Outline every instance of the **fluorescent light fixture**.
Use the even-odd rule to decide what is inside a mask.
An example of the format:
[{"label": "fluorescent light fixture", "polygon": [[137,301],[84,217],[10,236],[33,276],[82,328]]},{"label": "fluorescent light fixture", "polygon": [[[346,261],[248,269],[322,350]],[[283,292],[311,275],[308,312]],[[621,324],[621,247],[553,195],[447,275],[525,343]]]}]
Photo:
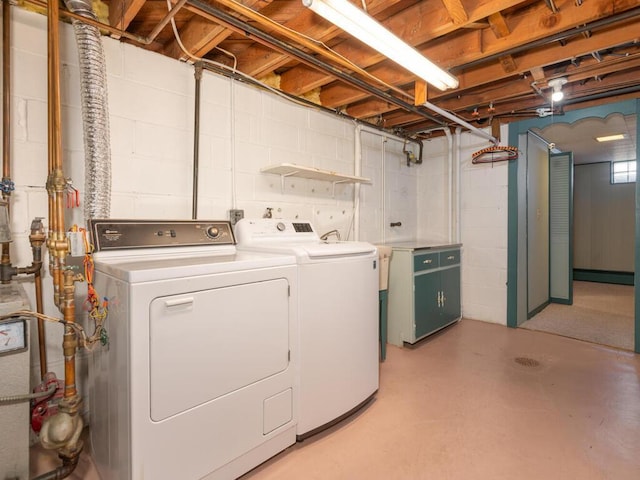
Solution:
[{"label": "fluorescent light fixture", "polygon": [[563,85],[564,85],[568,82],[566,78],[560,77],[562,78],[556,78],[548,81],[548,85],[553,88],[553,92],[551,98],[553,102],[559,102],[564,98],[564,94],[562,90]]},{"label": "fluorescent light fixture", "polygon": [[303,5],[309,8],[313,11],[390,59],[435,87],[443,91],[449,88],[457,88],[459,84],[458,79],[425,58],[422,54],[392,33],[367,14],[346,0],[302,0]]},{"label": "fluorescent light fixture", "polygon": [[623,134],[613,134],[611,135],[603,136],[594,138],[599,142],[605,142],[625,139],[627,137]]}]

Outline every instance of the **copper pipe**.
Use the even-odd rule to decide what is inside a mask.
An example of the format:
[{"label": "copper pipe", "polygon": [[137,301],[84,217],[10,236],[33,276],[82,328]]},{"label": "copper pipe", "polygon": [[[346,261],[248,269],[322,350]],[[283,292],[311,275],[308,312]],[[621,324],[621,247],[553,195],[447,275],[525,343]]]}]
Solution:
[{"label": "copper pipe", "polygon": [[10,5],[8,1],[3,1],[3,90],[3,178],[10,178],[10,147],[11,107],[11,56],[10,33]]},{"label": "copper pipe", "polygon": [[54,206],[48,210],[54,214],[50,218],[50,234],[47,240],[47,246],[53,261],[54,298],[66,322],[63,343],[63,349],[65,360],[65,399],[78,397],[75,382],[75,355],[77,344],[76,332],[69,325],[75,321],[74,293],[75,289],[73,272],[64,269],[66,256],[68,252],[68,242],[64,230],[64,195],[66,188],[66,180],[62,171],[61,112],[60,87],[59,11],[59,1],[51,1],[48,5],[48,123],[48,155],[49,173],[47,181],[47,188],[49,195],[49,200]]},{"label": "copper pipe", "polygon": [[[99,21],[91,19],[70,11],[63,8],[59,8],[59,16],[72,19],[77,20],[105,31],[118,38],[122,37],[142,45],[148,45],[152,43],[161,31],[179,11],[183,7],[187,0],[180,0],[163,18],[156,26],[149,35],[145,37],[137,35],[115,28],[108,24],[103,23]],[[26,2],[46,9],[48,3],[41,0],[23,0]]]},{"label": "copper pipe", "polygon": [[[11,56],[10,33],[10,5],[8,1],[3,0],[3,53],[2,57],[3,61],[3,136],[2,183],[10,181],[11,136],[10,138],[11,126]],[[2,243],[0,263],[5,266],[10,266],[10,244],[7,242]],[[3,190],[2,198],[8,200],[10,193]],[[9,201],[7,207],[10,219]]]},{"label": "copper pipe", "polygon": [[77,336],[75,331],[71,326],[75,321],[75,282],[80,279],[70,270],[64,270],[64,290],[63,309],[65,324],[65,331],[63,343],[63,347],[65,371],[65,383],[64,398],[75,398],[78,394],[76,385],[75,364],[75,356],[78,344]]},{"label": "copper pipe", "polygon": [[75,362],[78,343],[76,332],[73,327],[75,320],[75,282],[81,279],[70,270],[65,268],[65,260],[70,248],[64,229],[64,201],[66,189],[66,180],[63,174],[62,163],[60,76],[59,18],[59,2],[55,0],[48,3],[47,19],[48,51],[48,165],[47,190],[49,197],[49,235],[46,240],[52,267],[51,272],[54,283],[54,300],[62,313],[65,323],[63,341],[63,350],[65,371],[64,388],[64,397],[59,403],[56,415],[45,420],[40,433],[40,441],[45,448],[56,448],[64,464],[43,478],[63,478],[73,470],[82,449],[80,437],[83,423],[80,414],[82,400],[77,391]]},{"label": "copper pipe", "polygon": [[59,38],[59,4],[56,0],[48,3],[48,139],[48,161],[49,171],[47,181],[47,189],[49,196],[49,235],[47,239],[47,245],[52,261],[51,273],[53,278],[54,288],[54,301],[59,308],[61,304],[60,300],[62,288],[62,268],[64,264],[63,251],[59,244],[60,232],[64,227],[61,210],[63,206],[61,199],[60,183],[63,176],[61,167],[62,161],[61,131],[60,130],[61,120]]}]

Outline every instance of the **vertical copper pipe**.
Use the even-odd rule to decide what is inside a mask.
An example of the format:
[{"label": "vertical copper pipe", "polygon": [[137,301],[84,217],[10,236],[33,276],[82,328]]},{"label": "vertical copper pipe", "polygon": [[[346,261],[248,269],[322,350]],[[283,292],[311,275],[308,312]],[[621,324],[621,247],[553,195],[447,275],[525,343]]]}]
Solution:
[{"label": "vertical copper pipe", "polygon": [[3,95],[3,177],[7,179],[10,175],[10,157],[11,97],[11,74],[10,15],[10,5],[8,1],[3,1]]},{"label": "vertical copper pipe", "polygon": [[65,373],[65,383],[64,398],[73,398],[77,397],[75,362],[75,355],[78,344],[76,333],[70,325],[75,322],[75,300],[74,296],[75,288],[75,274],[70,270],[65,270],[64,275],[64,290],[63,311],[66,324],[63,342],[63,346]]},{"label": "vertical copper pipe", "polygon": [[54,206],[48,210],[53,214],[50,218],[50,235],[48,239],[48,248],[53,260],[54,297],[66,323],[63,344],[65,371],[65,385],[64,398],[75,402],[78,398],[75,379],[75,356],[77,345],[76,333],[70,325],[75,322],[75,307],[74,303],[75,279],[72,271],[64,269],[66,256],[68,252],[68,244],[64,230],[64,198],[66,183],[62,170],[61,111],[60,88],[59,14],[59,5],[58,0],[48,2],[48,122],[49,126],[48,155],[49,172],[47,186],[50,201]]},{"label": "vertical copper pipe", "polygon": [[48,132],[49,136],[48,147],[48,157],[49,173],[47,181],[47,187],[50,202],[49,209],[49,230],[48,247],[52,260],[51,271],[54,283],[54,300],[57,306],[62,308],[63,270],[66,251],[64,247],[64,239],[63,194],[66,187],[61,167],[62,163],[61,118],[59,32],[59,1],[50,1],[48,5]]},{"label": "vertical copper pipe", "polygon": [[[11,130],[11,50],[10,33],[10,6],[8,1],[3,0],[3,52],[2,56],[3,68],[3,136],[2,181],[9,180],[10,176],[11,140],[10,134]],[[0,263],[9,266],[11,262],[10,259],[10,246],[8,242],[2,243]],[[2,199],[8,199],[9,194],[3,190],[2,195]]]}]

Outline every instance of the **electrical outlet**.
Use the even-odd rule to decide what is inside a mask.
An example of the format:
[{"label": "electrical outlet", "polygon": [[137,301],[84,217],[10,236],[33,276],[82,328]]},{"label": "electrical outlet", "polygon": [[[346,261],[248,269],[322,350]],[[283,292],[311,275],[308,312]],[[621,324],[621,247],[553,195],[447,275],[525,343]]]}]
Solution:
[{"label": "electrical outlet", "polygon": [[235,225],[240,219],[244,218],[244,210],[240,209],[231,209],[229,212],[230,220],[232,225]]}]

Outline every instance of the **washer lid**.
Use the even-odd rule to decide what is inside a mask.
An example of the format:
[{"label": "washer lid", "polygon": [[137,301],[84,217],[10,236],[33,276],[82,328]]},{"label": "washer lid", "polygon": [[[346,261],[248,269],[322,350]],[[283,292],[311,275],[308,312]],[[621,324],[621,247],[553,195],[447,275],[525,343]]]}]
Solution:
[{"label": "washer lid", "polygon": [[323,242],[315,244],[309,244],[299,245],[299,248],[303,250],[309,258],[313,258],[336,257],[362,255],[368,254],[376,252],[376,247],[371,244],[363,242],[354,242],[346,241],[344,242]]},{"label": "washer lid", "polygon": [[238,250],[245,250],[269,252],[294,253],[299,259],[318,260],[351,256],[365,255],[376,252],[376,246],[365,242],[343,241],[329,242],[321,240],[310,222],[299,220],[267,219],[242,219],[236,224],[235,228]]}]

